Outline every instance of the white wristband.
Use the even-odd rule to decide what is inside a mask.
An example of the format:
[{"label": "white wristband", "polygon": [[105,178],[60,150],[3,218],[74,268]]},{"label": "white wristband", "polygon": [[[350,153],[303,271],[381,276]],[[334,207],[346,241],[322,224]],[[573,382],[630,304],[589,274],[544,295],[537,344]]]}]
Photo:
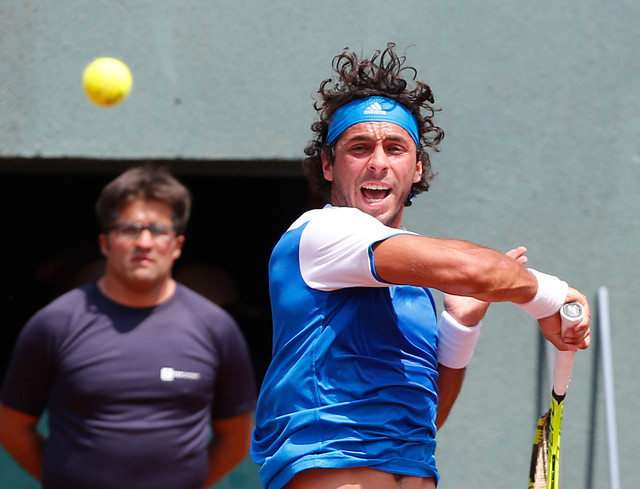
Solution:
[{"label": "white wristband", "polygon": [[473,326],[466,326],[461,324],[446,311],[443,311],[438,326],[438,351],[437,355],[439,363],[447,367],[455,369],[460,369],[466,367],[472,358],[473,352],[478,340],[480,332],[481,322]]},{"label": "white wristband", "polygon": [[533,269],[527,269],[536,277],[538,284],[538,288],[536,294],[532,300],[523,304],[515,304],[536,320],[550,316],[558,312],[566,300],[568,291],[568,284],[554,276],[539,272]]}]

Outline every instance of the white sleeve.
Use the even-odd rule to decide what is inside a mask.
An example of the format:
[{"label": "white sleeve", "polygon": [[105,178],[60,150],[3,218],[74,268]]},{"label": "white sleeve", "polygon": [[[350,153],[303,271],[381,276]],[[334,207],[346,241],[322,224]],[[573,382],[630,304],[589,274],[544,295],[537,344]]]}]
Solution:
[{"label": "white sleeve", "polygon": [[300,239],[299,260],[302,277],[308,286],[315,289],[326,291],[349,287],[384,287],[392,285],[377,277],[374,270],[372,245],[397,234],[415,234],[403,230],[387,227],[370,215],[353,208],[329,207],[314,213],[303,231]]}]

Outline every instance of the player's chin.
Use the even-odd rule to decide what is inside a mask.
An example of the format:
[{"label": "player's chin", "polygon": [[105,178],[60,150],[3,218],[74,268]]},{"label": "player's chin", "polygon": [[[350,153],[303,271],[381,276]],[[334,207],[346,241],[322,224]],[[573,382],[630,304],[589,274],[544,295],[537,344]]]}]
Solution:
[{"label": "player's chin", "polygon": [[398,214],[400,208],[402,207],[398,201],[390,196],[379,199],[362,199],[359,206],[361,210],[375,216],[381,220],[386,216],[394,216]]},{"label": "player's chin", "polygon": [[387,215],[389,214],[388,210],[383,206],[379,205],[375,203],[368,203],[360,206],[359,205],[359,209],[368,214],[374,217],[380,221],[387,226],[388,222]]}]

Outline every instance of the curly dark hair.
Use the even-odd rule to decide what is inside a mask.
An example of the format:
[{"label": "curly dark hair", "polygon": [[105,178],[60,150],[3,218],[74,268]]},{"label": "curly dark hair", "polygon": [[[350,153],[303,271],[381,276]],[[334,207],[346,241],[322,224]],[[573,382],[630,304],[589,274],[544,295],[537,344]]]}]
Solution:
[{"label": "curly dark hair", "polygon": [[394,100],[406,107],[413,115],[418,123],[420,142],[417,153],[417,159],[423,163],[423,173],[420,181],[413,184],[405,206],[410,206],[412,197],[428,190],[431,181],[435,175],[432,171],[427,148],[437,151],[437,147],[444,136],[444,131],[433,123],[433,115],[440,110],[433,106],[434,100],[431,88],[426,84],[416,80],[417,70],[410,66],[405,66],[406,56],[397,54],[394,50],[396,44],[388,43],[384,51],[377,50],[370,59],[361,59],[347,47],[332,60],[332,68],[338,75],[337,82],[327,78],[321,83],[318,92],[320,99],[313,104],[319,116],[319,120],[313,123],[311,128],[316,138],[309,142],[304,151],[307,156],[303,161],[303,167],[313,191],[317,194],[327,196],[331,189],[331,183],[324,178],[322,167],[321,156],[323,152],[333,161],[334,157],[333,150],[337,140],[330,145],[326,143],[329,122],[337,109],[353,100],[373,96],[383,96]]}]

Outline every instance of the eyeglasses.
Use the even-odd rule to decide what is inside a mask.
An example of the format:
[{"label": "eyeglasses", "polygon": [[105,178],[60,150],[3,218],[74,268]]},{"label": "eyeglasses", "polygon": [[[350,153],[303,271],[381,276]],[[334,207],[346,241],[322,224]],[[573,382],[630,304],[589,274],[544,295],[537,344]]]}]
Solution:
[{"label": "eyeglasses", "polygon": [[126,238],[132,240],[137,239],[144,230],[148,230],[155,241],[162,242],[167,242],[172,238],[175,232],[175,227],[153,223],[155,224],[144,225],[137,223],[129,223],[125,222],[116,224],[108,228],[106,232],[116,231],[118,237]]}]

